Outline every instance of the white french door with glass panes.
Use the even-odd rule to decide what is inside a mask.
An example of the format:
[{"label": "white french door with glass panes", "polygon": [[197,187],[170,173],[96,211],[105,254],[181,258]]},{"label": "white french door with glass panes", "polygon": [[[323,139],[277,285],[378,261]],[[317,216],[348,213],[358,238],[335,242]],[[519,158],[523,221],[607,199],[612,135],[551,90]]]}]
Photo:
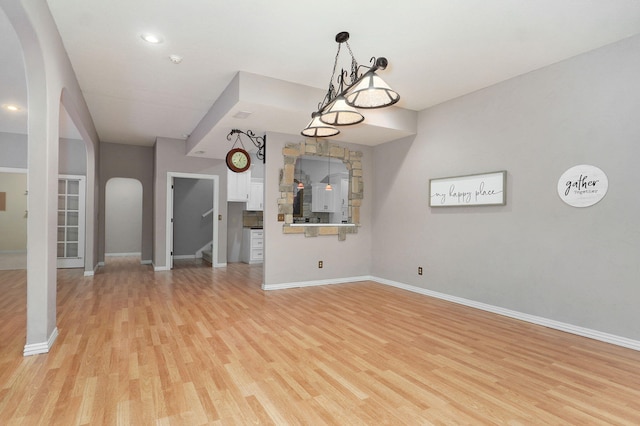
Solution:
[{"label": "white french door with glass panes", "polygon": [[84,267],[85,235],[85,176],[60,175],[58,182],[58,213],[57,252],[57,268],[80,268]]}]

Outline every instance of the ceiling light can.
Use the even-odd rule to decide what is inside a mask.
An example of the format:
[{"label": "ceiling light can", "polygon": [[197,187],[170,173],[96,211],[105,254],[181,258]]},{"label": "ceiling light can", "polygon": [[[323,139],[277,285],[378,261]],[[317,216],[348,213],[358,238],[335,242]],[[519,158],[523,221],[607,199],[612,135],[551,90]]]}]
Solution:
[{"label": "ceiling light can", "polygon": [[163,42],[163,38],[159,36],[151,33],[144,33],[139,36],[143,39],[143,40],[149,43],[154,44],[159,44]]}]

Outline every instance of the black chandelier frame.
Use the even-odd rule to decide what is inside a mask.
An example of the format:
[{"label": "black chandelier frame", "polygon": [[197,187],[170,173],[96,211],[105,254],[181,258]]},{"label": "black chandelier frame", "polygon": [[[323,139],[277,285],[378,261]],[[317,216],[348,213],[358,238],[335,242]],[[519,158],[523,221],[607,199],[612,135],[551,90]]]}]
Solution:
[{"label": "black chandelier frame", "polygon": [[[256,136],[252,130],[243,131],[238,129],[232,129],[226,138],[229,141],[231,141],[232,136],[236,134],[236,142],[240,142],[244,149],[240,135],[245,135],[253,144],[257,149],[256,157],[264,163],[266,162],[266,134],[262,136]],[[235,147],[235,141],[234,144]]]}]

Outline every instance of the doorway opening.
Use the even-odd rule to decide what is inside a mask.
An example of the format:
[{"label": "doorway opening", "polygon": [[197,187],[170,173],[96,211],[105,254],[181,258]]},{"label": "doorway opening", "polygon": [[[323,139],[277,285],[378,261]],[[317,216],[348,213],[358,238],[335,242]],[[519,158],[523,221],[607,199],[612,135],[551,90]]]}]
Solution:
[{"label": "doorway opening", "polygon": [[[219,267],[218,249],[219,191],[219,177],[214,175],[168,172],[167,177],[166,244],[166,264],[168,269],[172,269],[174,258],[193,258],[202,257],[209,261],[212,267]],[[205,196],[204,192],[208,192]]]},{"label": "doorway opening", "polygon": [[0,240],[0,270],[25,270],[27,266],[27,169],[0,168],[0,235],[4,236]]},{"label": "doorway opening", "polygon": [[122,256],[134,256],[141,257],[142,247],[142,221],[143,189],[142,184],[139,180],[130,178],[112,178],[107,181],[105,192],[105,262],[107,257]]}]

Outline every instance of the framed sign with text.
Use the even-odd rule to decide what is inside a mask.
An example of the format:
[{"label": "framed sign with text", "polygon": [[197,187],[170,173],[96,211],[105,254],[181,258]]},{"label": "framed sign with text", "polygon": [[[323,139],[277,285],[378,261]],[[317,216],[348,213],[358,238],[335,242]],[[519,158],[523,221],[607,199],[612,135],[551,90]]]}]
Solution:
[{"label": "framed sign with text", "polygon": [[502,205],[506,205],[506,171],[499,171],[495,172],[462,176],[430,179],[429,184],[430,197],[429,204],[432,207],[463,206],[481,206]]},{"label": "framed sign with text", "polygon": [[577,165],[564,172],[559,179],[557,187],[559,197],[567,204],[574,207],[589,207],[599,202],[606,194],[608,190],[608,179],[605,173],[597,167],[590,165]]}]

